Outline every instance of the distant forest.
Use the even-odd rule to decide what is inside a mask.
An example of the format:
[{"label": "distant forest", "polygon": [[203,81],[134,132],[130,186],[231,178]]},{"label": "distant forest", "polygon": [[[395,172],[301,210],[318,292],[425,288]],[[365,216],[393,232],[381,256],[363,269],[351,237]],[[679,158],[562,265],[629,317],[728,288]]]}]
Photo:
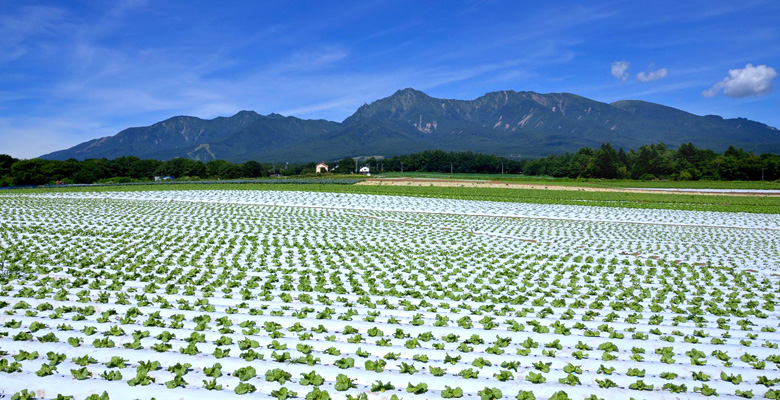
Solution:
[{"label": "distant forest", "polygon": [[[512,160],[496,156],[466,152],[449,152],[434,150],[382,159],[370,158],[360,161],[349,158],[330,163],[331,174],[348,174],[357,172],[356,168],[368,166],[372,173],[393,172],[429,172],[495,174],[501,173],[574,178],[694,180],[780,180],[780,155],[766,153],[758,155],[732,146],[722,153],[696,148],[691,142],[671,150],[664,143],[645,145],[636,150],[615,149],[606,142],[597,149],[583,147],[575,153],[568,153],[530,160]],[[291,176],[315,173],[315,163],[297,164],[263,163],[252,161],[236,164],[221,160],[205,162],[179,158],[166,161],[128,157],[112,159],[68,160],[62,161],[35,159],[19,160],[7,155],[0,155],[0,186],[23,186],[62,183],[74,184],[93,183],[117,183],[153,180],[155,176],[169,176],[178,180],[223,179],[255,178],[276,175]]]}]

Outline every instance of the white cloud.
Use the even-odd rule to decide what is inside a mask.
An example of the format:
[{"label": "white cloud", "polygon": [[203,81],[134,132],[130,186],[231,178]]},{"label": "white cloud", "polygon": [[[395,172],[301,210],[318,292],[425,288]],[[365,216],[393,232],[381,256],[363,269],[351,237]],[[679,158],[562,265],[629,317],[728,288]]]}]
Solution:
[{"label": "white cloud", "polygon": [[644,82],[648,82],[665,78],[668,74],[668,69],[664,68],[661,68],[655,71],[641,72],[637,74],[637,80]]},{"label": "white cloud", "polygon": [[716,83],[709,89],[702,92],[702,95],[706,97],[713,97],[722,89],[724,95],[736,98],[765,95],[772,91],[774,83],[773,81],[777,76],[776,70],[765,65],[754,66],[748,63],[743,69],[735,69],[729,70],[729,75],[720,82]]},{"label": "white cloud", "polygon": [[625,82],[630,75],[626,72],[630,64],[629,62],[625,61],[619,61],[611,63],[611,73],[614,78]]}]

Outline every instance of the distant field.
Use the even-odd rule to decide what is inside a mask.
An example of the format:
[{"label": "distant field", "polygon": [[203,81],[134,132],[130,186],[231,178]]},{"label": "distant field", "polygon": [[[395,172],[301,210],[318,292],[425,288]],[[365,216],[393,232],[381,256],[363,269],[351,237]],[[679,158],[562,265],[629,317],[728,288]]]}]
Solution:
[{"label": "distant field", "polygon": [[658,181],[620,180],[590,179],[578,179],[532,176],[513,174],[461,174],[431,173],[403,173],[392,172],[375,175],[380,177],[395,178],[405,177],[414,178],[459,179],[471,179],[529,183],[543,183],[549,185],[574,186],[632,188],[682,188],[705,189],[749,189],[776,190],[780,189],[780,182],[775,181]]},{"label": "distant field", "polygon": [[320,184],[223,183],[217,184],[198,184],[191,184],[81,187],[6,190],[0,193],[90,192],[123,191],[168,190],[270,190],[368,194],[418,197],[547,204],[588,205],[610,207],[622,207],[644,209],[664,209],[761,213],[780,214],[780,197],[716,195],[705,196],[675,193],[598,192],[592,191],[516,189],[495,188],[416,186],[375,186]]}]

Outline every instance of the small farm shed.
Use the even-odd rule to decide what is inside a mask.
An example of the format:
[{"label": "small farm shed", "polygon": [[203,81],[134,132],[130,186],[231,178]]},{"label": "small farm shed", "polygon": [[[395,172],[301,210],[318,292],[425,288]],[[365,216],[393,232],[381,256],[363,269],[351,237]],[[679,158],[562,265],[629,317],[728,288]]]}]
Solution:
[{"label": "small farm shed", "polygon": [[324,168],[324,172],[328,172],[329,170],[329,166],[326,164],[321,162],[316,165],[315,170],[316,173],[321,173]]}]

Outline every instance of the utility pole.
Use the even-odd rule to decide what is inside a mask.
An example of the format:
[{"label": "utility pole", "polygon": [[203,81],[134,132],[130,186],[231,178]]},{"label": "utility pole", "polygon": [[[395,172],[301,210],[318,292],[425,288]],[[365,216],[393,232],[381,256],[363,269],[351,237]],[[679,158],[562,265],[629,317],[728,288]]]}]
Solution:
[{"label": "utility pole", "polygon": [[761,172],[762,172],[761,179],[763,183],[764,180],[764,169],[763,166]]},{"label": "utility pole", "polygon": [[358,161],[359,160],[355,159],[355,173],[359,172],[358,171]]},{"label": "utility pole", "polygon": [[452,175],[453,171],[453,163],[452,162],[450,163],[451,169],[450,167],[451,170],[450,172]]},{"label": "utility pole", "polygon": [[503,176],[504,172],[504,164],[502,161],[501,166],[501,173]]},{"label": "utility pole", "polygon": [[401,162],[401,173],[403,173],[403,162]]}]

